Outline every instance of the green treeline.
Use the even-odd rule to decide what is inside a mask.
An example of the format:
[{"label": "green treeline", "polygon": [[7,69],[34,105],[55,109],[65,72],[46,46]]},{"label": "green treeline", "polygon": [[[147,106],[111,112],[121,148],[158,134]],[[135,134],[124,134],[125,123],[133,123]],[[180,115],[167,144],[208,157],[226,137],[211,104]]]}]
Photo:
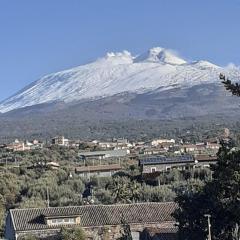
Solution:
[{"label": "green treeline", "polygon": [[[51,207],[88,204],[103,204],[126,203],[150,201],[160,202],[163,201],[173,201],[178,193],[184,191],[188,191],[200,188],[210,179],[212,173],[207,169],[203,169],[188,170],[181,172],[175,170],[165,173],[160,174],[156,179],[150,181],[142,178],[137,164],[129,166],[126,161],[121,163],[125,166],[123,171],[116,174],[112,177],[103,177],[93,176],[89,179],[78,176],[74,171],[75,166],[82,164],[78,157],[78,149],[72,149],[57,147],[51,147],[42,149],[18,153],[10,153],[0,149],[0,158],[13,158],[18,160],[12,163],[2,164],[0,168],[0,205],[1,233],[4,229],[4,221],[7,210],[11,208],[22,208],[47,207],[47,190],[49,193],[49,201]],[[60,164],[60,169],[52,169],[45,164],[54,161]]]}]

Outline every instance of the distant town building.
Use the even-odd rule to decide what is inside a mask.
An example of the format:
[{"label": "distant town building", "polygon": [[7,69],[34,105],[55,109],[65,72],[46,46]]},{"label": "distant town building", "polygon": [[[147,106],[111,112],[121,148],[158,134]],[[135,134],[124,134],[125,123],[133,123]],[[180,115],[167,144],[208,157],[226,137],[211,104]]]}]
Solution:
[{"label": "distant town building", "polygon": [[146,148],[143,150],[143,154],[146,155],[157,155],[162,154],[167,152],[167,150],[163,148]]},{"label": "distant town building", "polygon": [[129,142],[127,138],[119,138],[114,140],[119,144],[128,144]]},{"label": "distant town building", "polygon": [[59,169],[60,166],[59,163],[52,161],[51,162],[47,162],[46,166],[47,165],[50,169],[56,170],[54,169]]},{"label": "distant town building", "polygon": [[99,142],[98,145],[100,148],[105,149],[112,149],[116,147],[117,145],[117,143],[109,142]]},{"label": "distant town building", "polygon": [[21,151],[30,150],[30,147],[26,146],[25,145],[24,141],[19,141],[17,138],[15,141],[9,144],[7,144],[6,149],[11,150],[15,152],[16,151]]},{"label": "distant town building", "polygon": [[142,174],[145,174],[159,172],[163,172],[168,171],[174,168],[181,170],[196,168],[202,168],[209,167],[211,163],[212,164],[215,164],[217,160],[217,156],[202,155],[198,155],[194,156],[190,155],[182,155],[178,156],[174,156],[170,157],[162,156],[157,156],[147,157],[139,160],[139,165],[141,169]]},{"label": "distant town building", "polygon": [[139,164],[141,169],[142,174],[149,173],[161,172],[168,171],[173,168],[184,169],[185,169],[192,165],[193,167],[194,163],[194,158],[190,155],[185,155],[183,156],[175,156],[171,157],[161,156],[156,156],[144,158],[139,160]]},{"label": "distant town building", "polygon": [[21,141],[17,139],[15,141],[11,143],[6,145],[5,148],[7,149],[15,152],[16,151],[26,151],[31,150],[38,149],[43,147],[43,143],[39,142],[40,141],[35,140],[31,142],[26,140],[27,141]]},{"label": "distant town building", "polygon": [[99,147],[103,149],[115,149],[113,150],[120,149],[126,149],[133,146],[131,145],[133,144],[129,143],[128,139],[122,138],[119,139],[113,139],[112,141],[108,142],[102,142],[94,141],[94,143],[98,144]]},{"label": "distant town building", "polygon": [[44,168],[42,167],[48,168],[54,170],[58,169],[60,168],[60,164],[56,162],[53,161],[49,162],[41,161],[37,161],[39,162],[35,162],[30,168]]},{"label": "distant town building", "polygon": [[90,177],[95,175],[100,177],[104,177],[111,176],[117,172],[123,169],[122,168],[119,164],[107,164],[105,165],[85,166],[77,167],[75,169],[76,174],[81,175],[79,176],[85,177],[89,179]]},{"label": "distant town building", "polygon": [[56,136],[58,137],[54,137],[52,140],[52,144],[54,145],[63,146],[69,146],[69,140],[67,139],[63,136]]},{"label": "distant town building", "polygon": [[97,159],[114,158],[124,157],[127,156],[129,153],[130,155],[130,150],[126,149],[118,149],[118,150],[100,151],[84,152],[80,152],[79,155],[80,159],[86,160],[89,159]]},{"label": "distant town building", "polygon": [[197,152],[199,147],[196,146],[198,145],[192,144],[184,144],[186,145],[181,145],[180,148],[180,152],[183,153],[192,153]]},{"label": "distant town building", "polygon": [[156,139],[152,141],[151,144],[153,146],[157,146],[165,143],[169,143],[174,145],[175,144],[175,140],[173,139]]},{"label": "distant town building", "polygon": [[196,155],[194,156],[196,167],[200,167],[199,166],[203,168],[208,167],[210,167],[211,164],[215,164],[217,161],[217,156],[211,156],[202,154],[200,155]]},{"label": "distant town building", "polygon": [[37,140],[32,140],[34,141],[25,141],[24,144],[25,142],[25,147],[30,148],[30,150],[38,149],[43,148],[43,143]]},{"label": "distant town building", "polygon": [[230,136],[230,130],[228,128],[224,128],[223,138],[224,137],[225,138],[229,138]]},{"label": "distant town building", "polygon": [[220,149],[221,145],[217,143],[207,143],[206,145],[206,149],[210,149],[218,151]]}]

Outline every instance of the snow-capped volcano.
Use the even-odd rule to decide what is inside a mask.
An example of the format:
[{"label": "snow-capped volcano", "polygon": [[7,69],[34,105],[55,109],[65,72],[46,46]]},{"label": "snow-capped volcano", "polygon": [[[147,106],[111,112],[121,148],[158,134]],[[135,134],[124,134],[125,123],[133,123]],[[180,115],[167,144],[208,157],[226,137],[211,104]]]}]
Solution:
[{"label": "snow-capped volcano", "polygon": [[127,51],[116,53],[109,53],[104,57],[97,60],[91,63],[63,71],[47,75],[26,87],[15,95],[0,103],[0,112],[4,113],[12,110],[44,103],[49,103],[59,101],[63,101],[67,103],[87,99],[95,99],[112,96],[117,94],[126,92],[139,94],[152,91],[162,91],[173,88],[189,88],[197,85],[218,82],[218,73],[227,71],[229,76],[239,75],[240,71],[235,69],[234,71],[222,68],[206,61],[188,62],[181,58],[172,51],[158,47],[148,50],[146,53],[134,56]]},{"label": "snow-capped volcano", "polygon": [[187,63],[184,59],[182,59],[175,54],[172,50],[166,50],[162,48],[158,47],[148,50],[147,52],[140,55],[134,59],[134,62],[154,62],[159,63],[161,62],[167,64],[179,65]]}]

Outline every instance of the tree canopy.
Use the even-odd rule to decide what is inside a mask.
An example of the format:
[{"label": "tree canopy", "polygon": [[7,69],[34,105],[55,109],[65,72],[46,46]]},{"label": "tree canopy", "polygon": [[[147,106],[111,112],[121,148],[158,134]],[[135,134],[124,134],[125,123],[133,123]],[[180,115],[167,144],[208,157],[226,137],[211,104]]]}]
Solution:
[{"label": "tree canopy", "polygon": [[[224,143],[218,155],[218,163],[211,167],[213,171],[212,180],[207,183],[204,187],[195,193],[191,192],[187,192],[180,195],[176,198],[180,208],[175,213],[175,217],[179,225],[179,238],[186,240],[194,239],[199,240],[206,239],[207,233],[207,220],[205,216],[207,214],[211,214],[212,235],[212,239],[222,239],[226,240],[235,239],[234,236],[239,232],[240,216],[240,151],[234,149],[230,143]],[[239,234],[237,239],[239,240],[240,234]]]},{"label": "tree canopy", "polygon": [[239,83],[235,82],[237,83],[233,83],[232,81],[227,78],[226,77],[224,74],[220,74],[219,79],[220,77],[220,79],[224,85],[226,89],[226,90],[230,91],[233,95],[240,97],[240,87]]},{"label": "tree canopy", "polygon": [[78,227],[74,227],[76,228],[72,228],[66,229],[68,228],[62,228],[60,233],[60,237],[59,240],[85,240],[86,238],[85,234],[82,228]]},{"label": "tree canopy", "polygon": [[[218,154],[218,159],[217,164],[211,166],[212,174],[212,180],[208,181],[205,185],[194,192],[193,191],[189,191],[178,194],[176,201],[179,205],[179,209],[177,209],[174,215],[179,225],[179,240],[202,240],[207,238],[208,230],[206,214],[211,215],[211,235],[213,240],[217,240],[221,239],[226,240],[240,240],[240,159],[240,151],[229,138],[227,141],[222,141],[222,146]],[[226,89],[236,96],[240,96],[240,87],[238,83],[233,83],[221,73],[220,78]]]}]

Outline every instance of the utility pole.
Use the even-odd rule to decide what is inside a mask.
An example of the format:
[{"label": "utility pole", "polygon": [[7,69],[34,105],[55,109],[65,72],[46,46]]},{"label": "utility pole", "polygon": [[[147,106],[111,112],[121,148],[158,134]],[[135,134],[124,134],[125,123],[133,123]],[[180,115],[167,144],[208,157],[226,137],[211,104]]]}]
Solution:
[{"label": "utility pole", "polygon": [[47,186],[47,208],[51,207],[50,206],[49,192],[49,188]]},{"label": "utility pole", "polygon": [[210,220],[211,216],[210,214],[205,214],[204,217],[206,217],[208,222],[208,240],[211,240],[211,224]]},{"label": "utility pole", "polygon": [[89,166],[87,166],[88,170],[88,179],[90,182],[91,178]]}]

